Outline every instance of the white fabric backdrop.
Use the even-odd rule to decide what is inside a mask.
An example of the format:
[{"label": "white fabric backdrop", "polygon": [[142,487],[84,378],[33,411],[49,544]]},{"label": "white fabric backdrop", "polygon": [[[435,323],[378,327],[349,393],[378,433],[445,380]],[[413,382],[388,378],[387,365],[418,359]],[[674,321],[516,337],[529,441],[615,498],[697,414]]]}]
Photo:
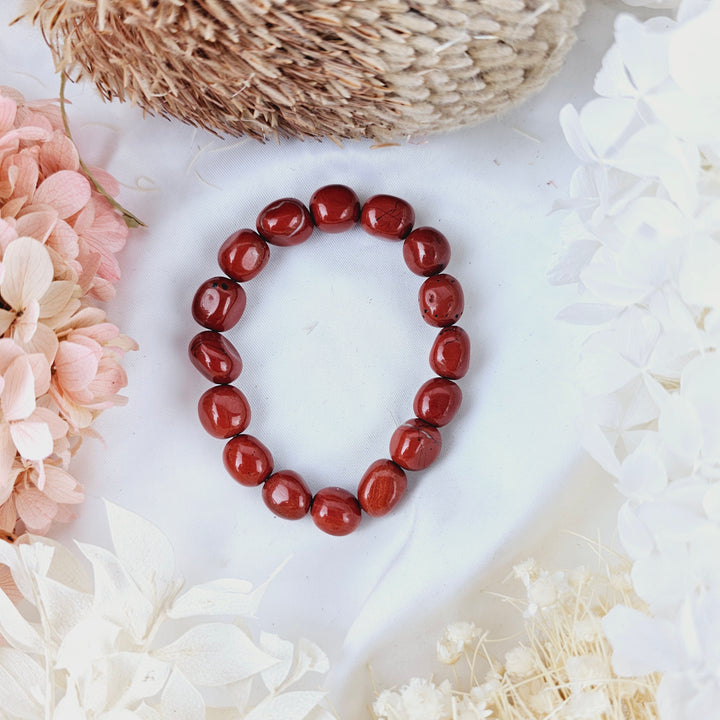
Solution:
[{"label": "white fabric backdrop", "polygon": [[[103,104],[89,87],[68,87],[74,136],[87,162],[107,167],[125,186],[120,200],[148,224],[148,230],[134,232],[121,258],[123,276],[109,318],[140,343],[140,351],[127,357],[129,406],[106,413],[98,425],[108,444],[87,444],[73,466],[89,496],[76,522],[56,535],[105,542],[102,496],[151,518],[173,541],[182,573],[193,582],[234,575],[259,582],[290,558],[268,590],[259,620],[264,629],[320,642],[334,666],[326,682],[333,703],[343,718],[363,717],[369,697],[366,663],[371,660],[381,687],[426,669],[439,628],[466,610],[467,588],[482,585],[495,565],[517,551],[528,555],[539,548],[527,544],[557,524],[556,506],[588,512],[597,505],[576,492],[599,493],[595,485],[579,485],[576,393],[571,379],[581,332],[553,319],[569,296],[547,285],[544,273],[557,242],[560,217],[549,213],[576,164],[562,139],[556,116],[565,102],[584,103],[591,95],[592,77],[609,42],[616,6],[593,5],[580,28],[581,38],[562,73],[544,92],[504,118],[455,133],[373,150],[369,143],[283,142],[264,145],[242,140],[221,140],[178,123],[144,117],[135,107]],[[462,385],[465,404],[455,421],[443,431],[444,450],[433,468],[411,477],[408,497],[388,518],[364,521],[348,538],[330,538],[306,521],[291,523],[272,517],[257,491],[235,485],[222,468],[222,443],[203,434],[196,416],[196,400],[208,385],[188,363],[186,345],[197,330],[188,310],[197,285],[218,271],[215,259],[218,246],[234,229],[253,226],[258,211],[271,200],[292,195],[306,202],[315,188],[333,181],[351,185],[363,199],[377,192],[397,194],[415,205],[418,225],[434,225],[450,239],[453,255],[448,271],[462,281],[467,301],[461,325],[471,334],[474,361]],[[431,375],[426,357],[435,332],[421,320],[415,299],[421,280],[405,269],[400,246],[353,232],[335,236],[316,234],[303,246],[273,249],[269,266],[247,286],[249,308],[231,337],[246,366],[236,384],[248,395],[254,415],[249,429],[272,450],[277,466],[300,471],[314,491],[328,484],[352,489],[369,462],[385,455],[394,426],[411,416],[414,390]],[[0,9],[0,84],[13,85],[31,98],[57,96],[58,82],[38,32],[26,26],[6,27],[21,3],[6,0]]]}]

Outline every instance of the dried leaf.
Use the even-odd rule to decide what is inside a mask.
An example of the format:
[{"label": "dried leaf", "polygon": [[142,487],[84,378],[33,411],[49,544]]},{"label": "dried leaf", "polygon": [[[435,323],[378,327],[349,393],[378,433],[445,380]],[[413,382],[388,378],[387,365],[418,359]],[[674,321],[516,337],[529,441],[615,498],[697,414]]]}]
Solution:
[{"label": "dried leaf", "polygon": [[154,656],[176,666],[193,684],[212,687],[226,685],[262,672],[262,671],[278,661],[257,647],[247,635],[238,627],[220,623],[210,623],[194,626],[174,642],[154,652]]}]

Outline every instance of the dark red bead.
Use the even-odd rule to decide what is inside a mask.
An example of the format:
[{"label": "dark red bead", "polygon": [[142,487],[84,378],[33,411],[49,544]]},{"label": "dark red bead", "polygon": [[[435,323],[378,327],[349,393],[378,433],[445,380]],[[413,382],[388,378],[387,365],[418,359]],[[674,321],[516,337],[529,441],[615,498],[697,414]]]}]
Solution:
[{"label": "dark red bead", "polygon": [[363,510],[370,515],[375,517],[382,516],[390,512],[404,495],[407,487],[407,479],[404,471],[395,463],[387,459],[380,459],[371,464],[361,479],[358,489],[358,500]]},{"label": "dark red bead", "polygon": [[302,477],[296,472],[288,470],[283,470],[269,477],[265,482],[262,489],[262,497],[268,508],[276,515],[285,519],[292,520],[300,519],[306,515],[310,509],[312,501],[312,496]]},{"label": "dark red bead", "polygon": [[367,200],[362,209],[361,218],[361,225],[369,234],[392,240],[402,240],[411,232],[415,217],[414,210],[407,202],[397,197],[382,194],[374,196]]},{"label": "dark red bead", "polygon": [[260,485],[269,477],[273,470],[273,459],[269,449],[256,438],[250,435],[239,435],[231,438],[226,444],[223,453],[223,462],[229,474],[240,484],[249,487]]},{"label": "dark red bead", "polygon": [[462,392],[459,386],[450,379],[440,377],[431,379],[422,385],[415,396],[413,409],[417,417],[437,427],[445,426],[453,419],[460,407],[462,400]]},{"label": "dark red bead", "polygon": [[357,194],[347,186],[335,184],[322,187],[312,195],[309,206],[315,224],[320,230],[330,233],[338,233],[348,230],[356,224],[360,216],[361,206]]},{"label": "dark red bead", "polygon": [[245,282],[255,277],[267,264],[270,255],[267,243],[254,231],[250,229],[241,229],[229,236],[218,252],[218,263],[222,271],[231,278],[239,282]]},{"label": "dark red bead", "polygon": [[207,432],[214,437],[222,439],[228,439],[243,432],[249,424],[251,415],[249,404],[243,393],[232,385],[216,385],[205,392],[200,398],[198,404],[198,413],[200,421]]},{"label": "dark red bead", "polygon": [[246,294],[242,287],[232,280],[226,277],[213,277],[203,283],[198,289],[194,297],[192,305],[192,313],[194,320],[208,329],[222,332],[232,328],[238,322],[244,311],[246,304]]},{"label": "dark red bead", "polygon": [[429,324],[436,327],[444,327],[454,324],[462,315],[464,308],[464,295],[460,284],[453,276],[446,274],[439,274],[428,278],[421,286],[418,297],[423,319]]},{"label": "dark red bead", "polygon": [[312,233],[314,227],[312,217],[309,211],[302,202],[294,198],[282,198],[267,205],[259,214],[257,220],[257,232],[269,243],[280,246],[288,246],[300,244],[308,239]]},{"label": "dark red bead", "polygon": [[413,230],[403,242],[403,257],[408,267],[413,273],[423,276],[431,276],[441,272],[446,268],[450,260],[451,252],[450,244],[443,234],[431,227],[421,227]]},{"label": "dark red bead", "polygon": [[361,519],[361,508],[356,498],[347,490],[337,487],[328,487],[318,491],[313,500],[311,514],[314,522],[319,529],[331,535],[342,536],[349,534],[357,528]]},{"label": "dark red bead", "polygon": [[431,349],[429,359],[431,369],[440,376],[452,379],[459,379],[465,376],[469,368],[470,356],[470,340],[468,334],[459,326],[444,328],[436,338]]},{"label": "dark red bead", "polygon": [[390,442],[390,454],[393,461],[404,469],[417,471],[427,468],[437,457],[441,451],[442,443],[441,434],[437,428],[418,418],[412,418],[399,427],[392,436]]},{"label": "dark red bead", "polygon": [[217,332],[211,331],[202,331],[193,338],[189,345],[189,356],[192,363],[204,377],[214,383],[225,384],[233,382],[240,374],[242,370],[242,362],[239,354],[231,342]]}]

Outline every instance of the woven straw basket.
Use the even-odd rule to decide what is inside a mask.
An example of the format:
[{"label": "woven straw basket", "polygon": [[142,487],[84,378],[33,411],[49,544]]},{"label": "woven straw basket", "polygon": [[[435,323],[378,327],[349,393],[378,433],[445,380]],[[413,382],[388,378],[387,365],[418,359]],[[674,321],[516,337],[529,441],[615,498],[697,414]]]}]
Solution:
[{"label": "woven straw basket", "polygon": [[215,131],[264,139],[275,136],[391,139],[453,129],[493,116],[541,88],[558,69],[575,38],[573,29],[582,11],[582,0],[32,0],[28,15],[41,25],[59,67],[74,77],[89,77],[106,99],[132,100],[148,110]]}]

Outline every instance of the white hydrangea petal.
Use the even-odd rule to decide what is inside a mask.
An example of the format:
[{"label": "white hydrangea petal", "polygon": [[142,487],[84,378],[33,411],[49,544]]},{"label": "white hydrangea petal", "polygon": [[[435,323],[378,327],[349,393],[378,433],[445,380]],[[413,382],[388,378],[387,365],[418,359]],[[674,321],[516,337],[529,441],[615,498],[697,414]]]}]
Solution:
[{"label": "white hydrangea petal", "polygon": [[636,95],[636,90],[627,73],[620,46],[614,43],[603,57],[601,68],[596,75],[594,82],[594,90],[598,95],[608,97],[631,97]]},{"label": "white hydrangea petal", "polygon": [[667,485],[668,480],[666,467],[653,448],[648,449],[640,447],[626,458],[622,463],[618,487],[622,493],[628,497],[635,497],[645,499],[656,497]]},{"label": "white hydrangea petal", "polygon": [[694,406],[684,398],[676,395],[668,397],[661,409],[658,426],[658,430],[662,439],[673,452],[685,459],[692,461],[699,455],[702,445],[702,425]]},{"label": "white hydrangea petal", "polygon": [[[146,653],[126,652],[115,652],[107,658],[107,669],[110,680],[107,699],[107,707],[116,708],[134,708],[142,700],[152,698],[163,689],[171,670],[169,666]],[[186,717],[181,714],[177,717]]]},{"label": "white hydrangea petal", "polygon": [[711,267],[720,267],[720,244],[712,238],[706,235],[697,235],[689,240],[687,251],[679,275],[679,288],[683,298],[688,304],[700,307],[709,307],[720,308],[720,288],[718,283],[714,281],[713,273],[706,271]]},{"label": "white hydrangea petal", "polygon": [[631,559],[636,559],[648,556],[655,549],[655,543],[651,533],[632,508],[629,503],[625,503],[621,508],[618,515],[618,534],[623,547],[628,555]]},{"label": "white hydrangea petal", "polygon": [[630,15],[622,14],[615,20],[615,39],[633,83],[640,93],[644,93],[660,85],[669,76],[668,53],[669,37],[666,31],[676,24],[668,18],[655,18],[645,23]]},{"label": "white hydrangea petal", "polygon": [[610,610],[603,620],[603,629],[613,648],[612,663],[614,672],[621,677],[641,676],[657,671],[664,672],[676,670],[680,667],[681,655],[676,636],[676,631],[672,623],[646,615],[637,610],[618,604]]},{"label": "white hydrangea petal", "polygon": [[717,28],[720,24],[720,8],[711,4],[703,14],[688,20],[675,32],[670,40],[668,55],[669,70],[674,80],[691,96],[701,96],[715,92],[717,97],[717,69],[720,65],[720,45],[717,38]]},{"label": "white hydrangea petal", "polygon": [[611,152],[620,139],[624,136],[636,116],[636,100],[620,98],[597,98],[587,103],[581,110],[579,115],[582,128],[588,140],[598,155],[604,156]]}]

